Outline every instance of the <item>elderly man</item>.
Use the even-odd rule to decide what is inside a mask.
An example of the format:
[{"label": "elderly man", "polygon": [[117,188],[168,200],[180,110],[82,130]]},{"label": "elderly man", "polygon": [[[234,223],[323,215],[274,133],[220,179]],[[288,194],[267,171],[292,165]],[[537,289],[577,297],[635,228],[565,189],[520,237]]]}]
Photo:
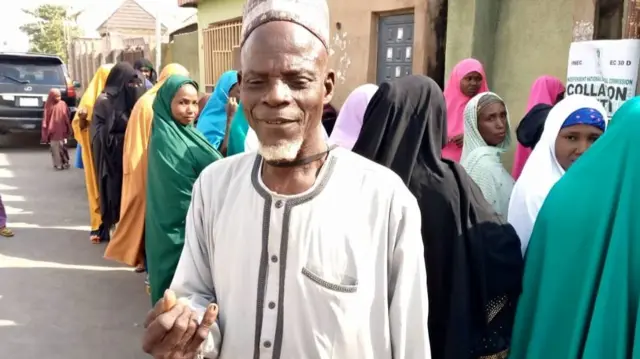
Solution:
[{"label": "elderly man", "polygon": [[[258,358],[281,359],[314,358],[354,359],[431,358],[427,328],[428,304],[419,211],[416,201],[402,182],[393,172],[347,150],[327,147],[321,128],[322,107],[331,100],[334,88],[334,73],[328,69],[329,16],[325,0],[249,0],[244,13],[242,39],[241,101],[247,118],[260,142],[258,152],[240,154],[214,163],[203,172],[194,187],[191,207],[186,220],[186,241],[171,289],[148,315],[143,348],[157,358],[192,358],[199,355],[209,358],[234,359]],[[179,299],[177,304],[169,303],[174,291]]]}]

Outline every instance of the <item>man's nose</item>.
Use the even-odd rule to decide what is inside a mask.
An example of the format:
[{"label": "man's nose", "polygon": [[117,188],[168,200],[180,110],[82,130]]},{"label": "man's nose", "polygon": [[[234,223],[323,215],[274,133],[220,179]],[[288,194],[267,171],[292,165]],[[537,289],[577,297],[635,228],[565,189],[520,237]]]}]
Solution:
[{"label": "man's nose", "polygon": [[283,104],[290,102],[291,98],[291,92],[289,87],[285,83],[279,80],[273,82],[266,94],[264,98],[264,102],[273,107],[277,107]]}]

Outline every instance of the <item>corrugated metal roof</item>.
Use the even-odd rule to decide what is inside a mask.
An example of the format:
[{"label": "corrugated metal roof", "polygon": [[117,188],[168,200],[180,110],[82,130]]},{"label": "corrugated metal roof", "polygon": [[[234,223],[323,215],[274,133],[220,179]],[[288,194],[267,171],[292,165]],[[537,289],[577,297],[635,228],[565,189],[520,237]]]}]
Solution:
[{"label": "corrugated metal roof", "polygon": [[[139,3],[134,0],[126,0],[98,27],[98,31],[105,32],[111,29],[128,29],[151,30],[155,29],[156,23],[155,16],[142,7]],[[166,26],[163,25],[163,31],[166,31]]]},{"label": "corrugated metal roof", "polygon": [[187,18],[181,23],[179,25],[172,28],[169,28],[168,33],[171,34],[188,26],[195,24],[197,24],[197,14],[193,14]]},{"label": "corrugated metal roof", "polygon": [[180,8],[174,0],[170,3],[158,0],[124,0],[120,5],[113,9],[111,14],[97,29],[105,31],[105,28],[123,28],[146,29],[155,29],[155,18],[158,13],[163,26],[163,32],[170,28],[175,28],[180,26],[185,19],[197,13],[195,9],[190,9]]},{"label": "corrugated metal roof", "polygon": [[156,12],[160,13],[161,22],[168,28],[173,28],[178,26],[189,17],[196,14],[198,10],[191,8],[183,8],[178,6],[177,1],[173,0],[136,0],[138,4],[156,17]]}]

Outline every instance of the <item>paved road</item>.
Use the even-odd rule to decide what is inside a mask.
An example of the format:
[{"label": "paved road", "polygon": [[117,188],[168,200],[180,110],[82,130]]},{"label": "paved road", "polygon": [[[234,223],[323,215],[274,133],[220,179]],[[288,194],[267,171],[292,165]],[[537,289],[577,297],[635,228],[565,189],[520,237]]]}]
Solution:
[{"label": "paved road", "polygon": [[40,146],[25,146],[24,143],[37,143],[37,138],[23,136],[9,144],[0,135],[0,193],[8,209],[10,226],[15,229],[16,235],[13,239],[0,238],[0,358],[13,359],[130,359],[147,358],[140,351],[141,325],[150,304],[143,286],[143,276],[102,258],[105,245],[91,245],[88,236],[88,216],[83,175],[77,168],[61,172],[53,171],[48,151]]}]

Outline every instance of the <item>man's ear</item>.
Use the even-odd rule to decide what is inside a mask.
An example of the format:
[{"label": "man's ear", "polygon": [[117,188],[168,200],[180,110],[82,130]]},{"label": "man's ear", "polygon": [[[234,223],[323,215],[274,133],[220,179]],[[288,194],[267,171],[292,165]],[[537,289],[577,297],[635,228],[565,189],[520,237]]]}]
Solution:
[{"label": "man's ear", "polygon": [[327,74],[325,78],[324,85],[325,91],[323,104],[327,104],[330,103],[334,95],[335,85],[335,73],[334,71],[330,69]]}]

